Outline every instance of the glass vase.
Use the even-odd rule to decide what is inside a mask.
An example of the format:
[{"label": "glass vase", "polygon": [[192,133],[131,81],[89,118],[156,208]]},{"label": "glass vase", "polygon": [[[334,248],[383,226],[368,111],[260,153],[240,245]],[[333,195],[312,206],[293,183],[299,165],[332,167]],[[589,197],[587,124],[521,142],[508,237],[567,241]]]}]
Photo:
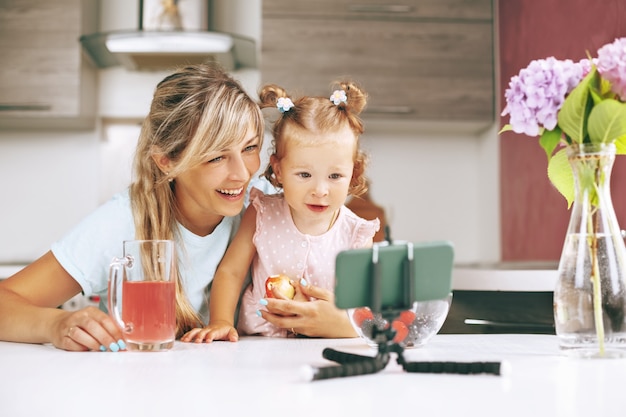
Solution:
[{"label": "glass vase", "polygon": [[558,270],[558,280],[554,294],[554,307],[555,327],[561,349],[569,355],[581,357],[622,357],[626,355],[626,326],[625,322],[626,304],[626,248],[613,206],[610,191],[610,177],[616,153],[615,144],[581,144],[568,146],[567,155],[574,177],[575,195],[571,210],[571,215]]}]

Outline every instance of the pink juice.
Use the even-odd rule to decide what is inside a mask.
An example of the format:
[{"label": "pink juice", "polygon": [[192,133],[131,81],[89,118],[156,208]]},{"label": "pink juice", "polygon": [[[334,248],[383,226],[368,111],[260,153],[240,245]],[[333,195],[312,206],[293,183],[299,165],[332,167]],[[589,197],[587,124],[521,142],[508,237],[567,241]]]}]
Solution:
[{"label": "pink juice", "polygon": [[139,282],[123,281],[122,310],[122,319],[127,326],[132,326],[132,331],[127,334],[128,340],[143,343],[156,343],[174,340],[176,327],[175,306],[175,283],[160,281],[143,281]]}]

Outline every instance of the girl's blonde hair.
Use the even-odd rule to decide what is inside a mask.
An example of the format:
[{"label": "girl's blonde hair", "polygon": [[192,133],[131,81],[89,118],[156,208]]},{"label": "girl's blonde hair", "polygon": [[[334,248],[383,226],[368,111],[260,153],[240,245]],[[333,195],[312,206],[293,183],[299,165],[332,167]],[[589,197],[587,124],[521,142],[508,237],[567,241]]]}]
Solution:
[{"label": "girl's blonde hair", "polygon": [[[293,107],[286,111],[275,121],[272,129],[274,154],[279,161],[284,155],[286,141],[291,140],[298,140],[302,141],[304,136],[319,135],[338,131],[347,124],[354,133],[356,141],[354,160],[354,167],[349,189],[349,194],[355,196],[363,195],[367,190],[367,181],[365,175],[368,159],[367,155],[359,148],[359,137],[363,132],[363,125],[359,116],[367,104],[367,94],[355,83],[348,80],[334,83],[339,89],[345,93],[346,100],[336,105],[327,97],[314,97],[304,96],[293,100]],[[284,88],[274,84],[269,84],[262,87],[259,93],[260,108],[277,107],[279,98],[290,98]],[[276,187],[281,187],[276,178],[270,164],[263,175]]]},{"label": "girl's blonde hair", "polygon": [[[243,141],[249,128],[255,129],[260,141],[263,137],[264,125],[263,117],[259,107],[248,95],[239,83],[216,64],[199,64],[180,68],[161,81],[156,87],[149,113],[143,123],[134,159],[134,181],[130,187],[130,195],[137,239],[172,239],[182,242],[176,227],[177,209],[174,192],[176,185],[175,177],[180,173],[206,162],[210,154],[231,147]],[[190,304],[183,290],[180,272],[177,271],[176,311],[177,338],[194,327],[203,326],[201,318]],[[173,172],[163,173],[153,159],[153,155],[163,155],[174,163]]]}]

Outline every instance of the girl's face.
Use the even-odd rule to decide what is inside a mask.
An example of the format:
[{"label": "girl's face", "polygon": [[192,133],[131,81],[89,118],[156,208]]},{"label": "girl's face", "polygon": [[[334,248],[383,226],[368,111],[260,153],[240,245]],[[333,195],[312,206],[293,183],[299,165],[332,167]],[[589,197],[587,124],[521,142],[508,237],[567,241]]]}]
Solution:
[{"label": "girl's face", "polygon": [[178,219],[187,229],[196,234],[202,236],[210,234],[224,216],[233,216],[239,214],[243,208],[245,192],[252,176],[260,167],[260,140],[255,129],[249,128],[243,141],[230,148],[222,150],[211,155],[206,162],[182,173],[175,178],[175,194],[179,211],[182,218]]},{"label": "girl's face", "polygon": [[317,235],[324,233],[330,228],[337,212],[346,200],[353,172],[356,138],[350,127],[346,127],[336,132],[319,136],[303,137],[305,145],[292,141],[287,141],[283,158],[278,161],[274,155],[271,160],[274,173],[281,184],[295,224],[302,233]]}]

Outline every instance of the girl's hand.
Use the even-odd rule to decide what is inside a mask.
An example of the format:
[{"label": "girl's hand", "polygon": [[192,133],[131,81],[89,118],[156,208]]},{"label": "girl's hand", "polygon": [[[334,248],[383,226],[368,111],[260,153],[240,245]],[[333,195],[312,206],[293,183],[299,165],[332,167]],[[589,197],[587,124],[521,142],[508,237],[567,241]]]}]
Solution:
[{"label": "girl's hand", "polygon": [[97,308],[91,306],[80,310],[71,312],[65,311],[60,314],[51,327],[51,340],[53,345],[58,348],[70,351],[111,351],[115,352],[127,349],[122,332],[109,315]]},{"label": "girl's hand", "polygon": [[[311,337],[343,338],[348,337],[358,337],[350,322],[346,311],[338,309],[334,303],[334,295],[331,291],[310,285],[303,279],[297,287],[295,300],[284,300],[267,298],[266,310],[260,310],[262,317],[275,326],[292,331],[296,333]],[[304,297],[305,301],[298,297],[299,292]]]},{"label": "girl's hand", "polygon": [[232,325],[226,322],[216,322],[210,324],[203,328],[195,328],[186,333],[180,340],[184,342],[191,342],[200,343],[205,342],[209,343],[215,340],[222,340],[234,342],[238,342],[238,333]]}]

